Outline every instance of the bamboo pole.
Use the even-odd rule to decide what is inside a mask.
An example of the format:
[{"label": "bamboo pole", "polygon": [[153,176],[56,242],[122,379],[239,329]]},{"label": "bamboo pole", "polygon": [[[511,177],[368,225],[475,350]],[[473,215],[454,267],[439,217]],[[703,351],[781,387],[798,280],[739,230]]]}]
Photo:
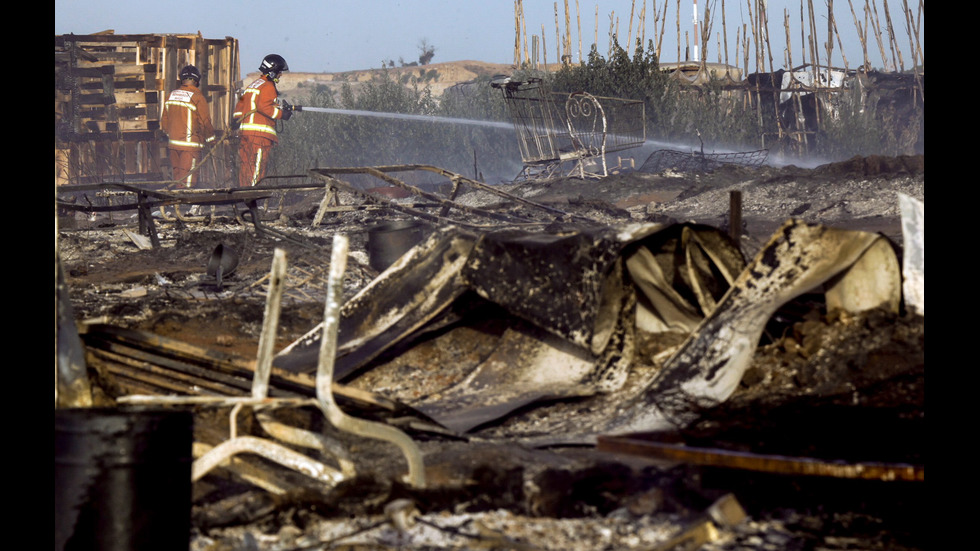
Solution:
[{"label": "bamboo pole", "polygon": [[[727,42],[727,29],[725,9],[725,0],[721,0],[722,20],[722,38],[724,46],[724,63],[726,67],[726,75],[728,72],[729,62]],[[719,52],[719,56],[722,54]],[[737,39],[736,42],[737,45]],[[737,53],[736,56],[737,59]]]},{"label": "bamboo pole", "polygon": [[[790,15],[788,10],[784,8],[784,26],[786,38],[786,66],[787,70],[791,70],[793,66],[792,62],[791,43]],[[778,92],[773,94],[774,101],[774,105],[777,114],[776,118],[778,134],[781,139],[784,132],[788,132],[788,129],[784,128],[781,117],[779,115],[779,102],[780,96]]]},{"label": "bamboo pole", "polygon": [[743,54],[745,72],[746,70],[747,75],[749,71],[749,46],[748,29],[748,25],[743,23],[742,28]]},{"label": "bamboo pole", "polygon": [[[877,45],[882,59],[884,72],[889,70],[887,57],[884,46],[882,42],[880,24],[878,18],[876,2],[870,2],[871,14],[871,26],[875,36]],[[866,0],[866,11],[868,8],[869,1]]]},{"label": "bamboo pole", "polygon": [[819,90],[821,82],[819,72],[819,49],[817,46],[817,40],[816,20],[813,9],[813,0],[808,0],[808,14],[810,22],[810,51],[812,64],[813,84],[814,111],[816,119],[817,128],[820,128],[820,109]]},{"label": "bamboo pole", "polygon": [[805,36],[805,25],[803,5],[803,0],[800,0],[800,28],[801,50],[801,61],[805,66],[806,62],[807,44]]},{"label": "bamboo pole", "polygon": [[594,37],[593,45],[598,49],[598,31],[599,13],[598,4],[596,4],[595,9]]},{"label": "bamboo pole", "polygon": [[523,8],[523,0],[521,0],[520,7],[520,21],[522,33],[523,41],[523,45],[524,57],[525,63],[529,63],[530,59],[528,51],[528,44],[526,26],[526,21]]},{"label": "bamboo pole", "polygon": [[694,61],[701,62],[701,40],[699,36],[698,19],[697,0],[693,0],[693,5],[692,18],[694,33]]},{"label": "bamboo pole", "polygon": [[921,15],[924,0],[920,0],[919,5],[919,18],[917,23],[911,9],[908,8],[906,3],[906,15],[907,25],[909,28],[910,48],[913,53],[913,71],[915,67],[924,63],[922,54],[922,50],[919,35],[919,27],[921,24]]},{"label": "bamboo pole", "polygon": [[565,54],[569,62],[571,61],[572,50],[571,43],[570,18],[570,12],[568,0],[564,0],[565,14]]},{"label": "bamboo pole", "polygon": [[[754,48],[753,52],[755,58],[756,72],[762,73],[762,67],[760,67],[759,49],[757,35],[758,35],[757,26],[758,23],[754,14],[750,0],[746,0],[746,4],[748,12],[748,20],[751,26],[751,30],[752,40]],[[748,72],[748,52],[746,48],[745,57],[746,55],[746,69]],[[748,40],[748,28],[743,35],[746,41]]]},{"label": "bamboo pole", "polygon": [[[667,17],[667,8],[669,0],[664,0],[664,8],[661,13],[660,22],[661,24],[657,41],[656,52],[658,61],[662,59],[661,54],[662,42],[664,34],[665,29],[665,25]],[[656,29],[656,22],[657,18],[655,12],[655,31]],[[656,0],[653,0],[655,5]]]},{"label": "bamboo pole", "polygon": [[514,63],[518,68],[520,65],[520,21],[518,5],[521,0],[515,0],[514,3],[515,36],[514,55]]},{"label": "bamboo pole", "polygon": [[612,50],[614,43],[615,38],[614,29],[614,11],[609,14],[610,23],[608,37],[608,52],[607,57],[612,57]]},{"label": "bamboo pole", "polygon": [[913,73],[917,64],[916,46],[913,37],[911,29],[911,14],[907,0],[902,0],[903,8],[903,16],[905,23],[905,27],[910,47],[911,62],[913,67]]},{"label": "bamboo pole", "polygon": [[710,8],[710,3],[706,2],[704,16],[701,30],[700,57],[699,57],[701,68],[705,70],[706,66],[708,53],[707,44],[710,37],[712,22]]},{"label": "bamboo pole", "polygon": [[[735,60],[736,68],[738,68],[739,61],[740,59],[739,55],[741,50],[740,48],[741,44],[741,29],[738,27],[736,27],[736,37],[735,41],[736,47],[734,58]],[[743,72],[745,72],[745,76],[747,76],[748,72],[747,70]]]},{"label": "bamboo pole", "polygon": [[631,9],[628,30],[628,35],[626,43],[626,51],[629,52],[632,48],[632,38],[633,24],[635,9],[635,0],[632,0],[631,5]]},{"label": "bamboo pole", "polygon": [[638,28],[638,46],[641,50],[641,53],[645,48],[646,39],[645,36],[645,24],[646,4],[645,0],[644,0],[639,17]]},{"label": "bamboo pole", "polygon": [[834,23],[833,0],[825,0],[827,3],[827,36],[826,47],[828,70],[832,63],[834,28]]},{"label": "bamboo pole", "polygon": [[820,64],[819,55],[819,49],[817,46],[817,37],[816,20],[813,8],[813,0],[807,0],[810,33],[809,36],[811,63],[814,77],[814,83],[816,86],[819,82],[819,68]]},{"label": "bamboo pole", "polygon": [[677,60],[678,62],[682,61],[681,54],[681,46],[680,21],[680,0],[677,0],[676,7],[677,5],[676,14],[677,43]]},{"label": "bamboo pole", "polygon": [[833,32],[837,39],[840,52],[843,61],[845,72],[849,71],[849,65],[841,39],[840,34],[837,28],[836,22],[836,18],[834,18],[833,23]]},{"label": "bamboo pole", "polygon": [[560,28],[558,14],[558,4],[555,0],[554,5],[555,20],[556,34],[556,55],[558,68],[562,66],[562,61],[561,57],[562,53],[560,34]]},{"label": "bamboo pole", "polygon": [[[924,61],[919,34],[921,23],[922,13],[924,0],[920,0],[918,8],[919,14],[918,20],[912,27],[915,38],[915,47],[918,54],[913,54],[914,59],[917,56],[920,65],[913,63],[913,74],[918,86],[918,92],[922,97],[924,102],[924,91],[921,80],[921,76],[918,69],[919,65],[924,66]],[[910,9],[908,18],[914,19]]]},{"label": "bamboo pole", "polygon": [[546,43],[545,36],[546,36],[544,24],[542,22],[541,29],[542,56],[543,62],[543,68],[546,73],[548,69],[546,47]]},{"label": "bamboo pole", "polygon": [[865,73],[871,68],[868,60],[868,56],[866,36],[866,27],[862,28],[854,10],[852,0],[848,0],[848,2],[859,40],[862,46],[862,54],[863,56],[862,69]]},{"label": "bamboo pole", "polygon": [[770,37],[768,29],[768,9],[765,0],[763,0],[762,9],[758,10],[760,14],[760,27],[762,34],[762,41],[764,44],[764,52],[769,61],[769,71],[770,73],[774,71],[772,50],[770,42]]},{"label": "bamboo pole", "polygon": [[882,0],[886,18],[886,23],[889,36],[889,41],[893,58],[893,64],[897,54],[899,71],[904,72],[904,61],[902,56],[901,49],[897,46],[897,42],[888,5],[887,0]]}]

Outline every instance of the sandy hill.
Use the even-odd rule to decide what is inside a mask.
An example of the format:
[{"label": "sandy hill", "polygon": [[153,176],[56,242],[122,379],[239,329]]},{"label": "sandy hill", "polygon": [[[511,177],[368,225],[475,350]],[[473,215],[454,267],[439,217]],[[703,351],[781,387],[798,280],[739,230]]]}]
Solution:
[{"label": "sandy hill", "polygon": [[[513,65],[464,60],[451,62],[433,63],[423,66],[413,66],[371,69],[336,73],[322,73],[288,72],[281,77],[278,88],[284,97],[293,98],[305,95],[303,88],[323,85],[338,91],[345,81],[355,85],[369,81],[374,75],[386,70],[395,78],[401,80],[404,76],[424,80],[426,76],[431,76],[428,83],[434,95],[439,96],[448,88],[456,84],[473,80],[480,77],[511,73],[514,69]],[[254,72],[246,75],[242,81],[246,84],[258,77],[259,73]]]}]

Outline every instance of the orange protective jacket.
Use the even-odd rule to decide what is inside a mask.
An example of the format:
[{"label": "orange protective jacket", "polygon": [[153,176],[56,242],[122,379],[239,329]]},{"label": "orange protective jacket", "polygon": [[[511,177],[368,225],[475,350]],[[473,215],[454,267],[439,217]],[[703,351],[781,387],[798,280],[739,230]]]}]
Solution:
[{"label": "orange protective jacket", "polygon": [[199,89],[191,84],[185,84],[174,90],[165,102],[160,122],[162,130],[168,135],[170,148],[179,150],[198,151],[202,150],[205,144],[213,141],[215,136],[206,99]]},{"label": "orange protective jacket", "polygon": [[233,117],[241,121],[240,134],[244,136],[263,136],[277,143],[278,139],[275,127],[275,120],[282,118],[283,111],[278,104],[278,91],[274,82],[264,74],[247,87],[243,92],[234,110]]}]

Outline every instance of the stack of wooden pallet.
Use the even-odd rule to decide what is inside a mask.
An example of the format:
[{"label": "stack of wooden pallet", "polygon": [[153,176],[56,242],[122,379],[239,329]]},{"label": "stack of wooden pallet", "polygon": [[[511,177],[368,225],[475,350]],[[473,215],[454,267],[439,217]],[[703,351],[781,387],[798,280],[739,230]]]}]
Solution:
[{"label": "stack of wooden pallet", "polygon": [[[201,88],[208,100],[216,130],[226,131],[235,102],[235,90],[241,86],[237,38],[206,39],[199,35],[166,34],[118,35],[108,32],[90,35],[63,35],[55,37],[56,184],[92,183],[110,180],[134,182],[167,180],[169,172],[165,143],[160,141],[157,132],[163,103],[171,90],[179,85],[178,76],[180,69],[192,63],[202,72]],[[224,180],[232,168],[224,160],[228,155],[217,154],[214,168],[201,172],[202,180]]]}]

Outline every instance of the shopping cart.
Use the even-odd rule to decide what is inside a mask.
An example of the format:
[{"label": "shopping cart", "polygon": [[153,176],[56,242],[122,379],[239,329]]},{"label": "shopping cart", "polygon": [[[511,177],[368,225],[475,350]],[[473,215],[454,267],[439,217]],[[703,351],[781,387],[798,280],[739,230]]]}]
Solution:
[{"label": "shopping cart", "polygon": [[620,166],[610,167],[606,159],[607,154],[641,146],[645,143],[645,104],[641,101],[595,96],[585,92],[565,93],[553,92],[539,79],[524,81],[513,81],[508,77],[493,79],[490,85],[501,90],[513,121],[524,168],[514,181],[558,176],[603,177]]}]

